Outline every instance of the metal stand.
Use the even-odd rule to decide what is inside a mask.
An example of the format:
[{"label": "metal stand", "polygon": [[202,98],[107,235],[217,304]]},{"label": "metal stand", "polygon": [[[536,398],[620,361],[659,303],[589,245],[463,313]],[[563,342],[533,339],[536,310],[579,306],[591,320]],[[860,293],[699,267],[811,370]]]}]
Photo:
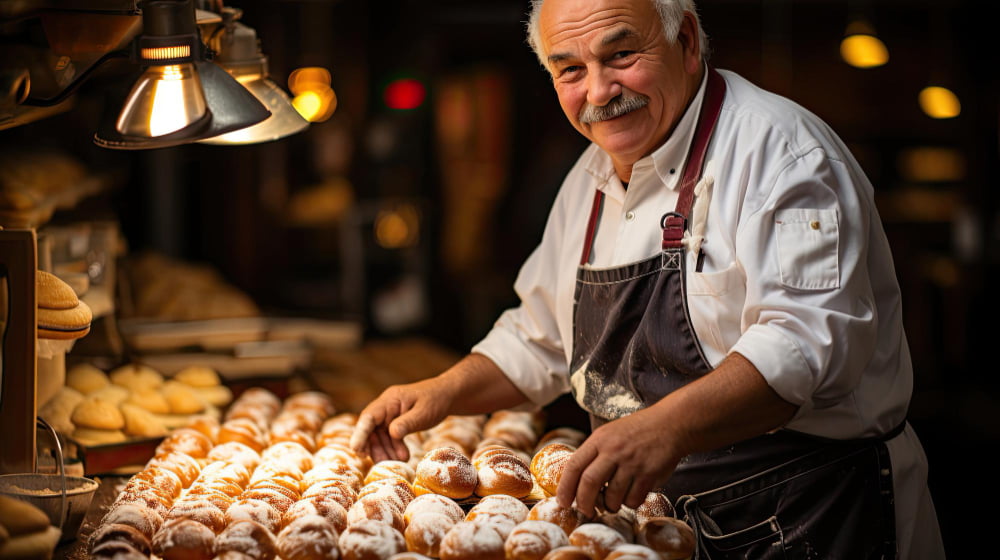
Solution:
[{"label": "metal stand", "polygon": [[36,465],[36,426],[37,406],[36,397],[37,361],[36,356],[37,306],[36,293],[37,241],[35,230],[0,230],[0,281],[6,285],[0,296],[0,308],[6,313],[2,319],[2,354],[0,358],[0,444],[0,474],[34,473]]}]

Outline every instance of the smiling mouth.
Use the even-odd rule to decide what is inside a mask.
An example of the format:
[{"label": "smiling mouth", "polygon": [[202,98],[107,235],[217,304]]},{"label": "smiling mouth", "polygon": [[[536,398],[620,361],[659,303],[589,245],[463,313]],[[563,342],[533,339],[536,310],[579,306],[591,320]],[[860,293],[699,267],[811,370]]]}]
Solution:
[{"label": "smiling mouth", "polygon": [[587,103],[584,106],[581,110],[578,118],[582,124],[589,124],[611,120],[619,118],[644,107],[649,104],[649,98],[643,95],[624,90],[620,95],[612,99],[606,104],[602,106],[597,106]]}]

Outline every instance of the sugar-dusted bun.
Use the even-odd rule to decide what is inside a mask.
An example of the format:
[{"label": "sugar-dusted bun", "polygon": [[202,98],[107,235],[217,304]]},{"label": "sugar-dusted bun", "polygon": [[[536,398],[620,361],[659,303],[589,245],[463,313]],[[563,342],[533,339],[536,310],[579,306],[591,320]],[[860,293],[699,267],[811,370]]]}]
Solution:
[{"label": "sugar-dusted bun", "polygon": [[305,391],[289,395],[282,406],[286,409],[296,409],[301,408],[313,410],[321,414],[324,419],[333,415],[336,411],[332,401],[328,395],[324,393],[316,391]]},{"label": "sugar-dusted bun", "polygon": [[103,524],[94,531],[90,536],[89,545],[91,550],[103,543],[113,541],[120,541],[125,542],[138,551],[147,555],[151,552],[151,545],[149,537],[130,525],[112,523],[108,524]]},{"label": "sugar-dusted bun", "polygon": [[241,498],[231,504],[225,513],[225,522],[227,526],[238,521],[249,520],[258,523],[267,528],[274,534],[282,529],[282,514],[277,508],[262,500],[250,498]]},{"label": "sugar-dusted bun", "polygon": [[168,455],[169,453],[176,452],[184,453],[195,458],[206,458],[214,445],[210,438],[201,432],[190,428],[178,428],[173,431],[159,443],[154,452],[154,456],[158,457]]},{"label": "sugar-dusted bun", "polygon": [[163,436],[167,434],[167,429],[161,420],[148,410],[127,402],[123,402],[119,407],[125,421],[125,425],[123,431],[127,436],[140,437],[146,438]]},{"label": "sugar-dusted bun", "polygon": [[347,521],[349,526],[362,521],[371,520],[378,521],[392,527],[401,533],[406,527],[403,517],[404,508],[399,505],[397,501],[391,499],[387,496],[369,495],[364,497],[360,497],[347,511]]},{"label": "sugar-dusted bun", "polygon": [[284,486],[293,491],[297,494],[301,493],[303,472],[292,463],[262,462],[254,471],[249,482],[248,488],[256,487],[265,482],[276,484]]},{"label": "sugar-dusted bun", "polygon": [[172,500],[178,497],[184,487],[183,481],[177,473],[173,470],[156,466],[147,466],[147,467],[132,476],[129,480],[129,484],[136,483],[140,481],[146,482],[152,486],[158,491]]},{"label": "sugar-dusted bun", "polygon": [[552,496],[543,499],[534,504],[529,510],[528,519],[548,521],[553,523],[561,527],[567,535],[571,534],[575,529],[588,520],[577,510],[571,507],[563,507],[559,505],[556,497]]},{"label": "sugar-dusted bun", "polygon": [[431,557],[415,552],[409,551],[405,551],[393,555],[388,558],[388,560],[432,560]]},{"label": "sugar-dusted bun", "polygon": [[569,545],[568,537],[561,527],[550,522],[537,520],[525,520],[514,527],[505,542],[506,560],[542,560],[548,552],[561,546]]},{"label": "sugar-dusted bun", "polygon": [[66,385],[76,390],[85,395],[88,395],[99,389],[109,385],[111,382],[106,373],[102,370],[93,365],[82,363],[70,367],[66,374]]},{"label": "sugar-dusted bun", "polygon": [[270,530],[261,524],[248,520],[243,520],[227,525],[223,531],[217,536],[215,550],[216,554],[230,551],[245,554],[254,560],[271,560],[275,558],[277,552],[277,548],[274,536]]},{"label": "sugar-dusted bun", "polygon": [[529,466],[532,475],[545,492],[551,495],[555,495],[565,467],[575,449],[563,443],[550,443],[542,447],[533,457]]},{"label": "sugar-dusted bun", "polygon": [[296,443],[312,452],[316,449],[316,442],[310,431],[285,423],[272,423],[268,436],[268,443],[272,446],[279,443],[286,442]]},{"label": "sugar-dusted bun", "polygon": [[189,496],[176,501],[168,512],[165,522],[177,519],[191,519],[209,528],[215,533],[220,532],[226,525],[224,511],[211,501],[201,496]]},{"label": "sugar-dusted bun", "polygon": [[146,553],[141,552],[125,541],[107,541],[98,545],[91,550],[88,558],[91,560],[148,560],[150,556]]},{"label": "sugar-dusted bun", "polygon": [[140,504],[121,504],[107,512],[101,520],[101,525],[128,525],[141,533],[150,540],[163,523],[162,517],[153,510]]},{"label": "sugar-dusted bun", "polygon": [[635,538],[635,522],[634,511],[626,510],[624,506],[618,512],[600,511],[592,521],[603,524],[619,532],[624,537],[627,542],[634,542]]},{"label": "sugar-dusted bun", "polygon": [[196,430],[206,435],[213,443],[217,443],[218,431],[220,426],[220,422],[217,417],[210,414],[199,414],[191,417],[185,427]]},{"label": "sugar-dusted bun", "polygon": [[520,500],[511,496],[500,494],[497,494],[484,497],[470,509],[464,520],[471,521],[480,517],[493,516],[498,516],[503,517],[511,521],[515,525],[526,520],[530,509]]},{"label": "sugar-dusted bun", "polygon": [[639,528],[646,523],[649,519],[661,517],[675,517],[675,511],[672,504],[667,496],[662,492],[649,492],[641,505],[635,509],[635,520],[636,528]]},{"label": "sugar-dusted bun", "polygon": [[249,471],[253,471],[260,462],[260,455],[257,451],[243,443],[236,441],[231,441],[227,442],[221,442],[214,446],[210,451],[207,458],[212,461],[222,461],[239,463],[246,467]]},{"label": "sugar-dusted bun", "polygon": [[264,429],[254,421],[247,418],[234,418],[225,421],[220,425],[218,435],[218,443],[220,444],[233,441],[241,443],[249,447],[258,453],[262,452],[267,445],[268,437]]},{"label": "sugar-dusted bun", "polygon": [[79,428],[85,428],[105,430],[122,430],[125,426],[125,421],[116,403],[95,397],[87,397],[75,407],[71,416],[72,422]]},{"label": "sugar-dusted bun", "polygon": [[332,495],[327,495],[302,499],[293,504],[282,517],[281,526],[287,526],[297,519],[309,515],[318,515],[325,518],[332,523],[338,534],[344,531],[348,523],[347,517],[348,513],[346,508]]},{"label": "sugar-dusted bun", "polygon": [[364,485],[377,480],[388,478],[401,478],[412,485],[415,478],[415,469],[406,462],[394,460],[385,460],[374,464],[365,476]]},{"label": "sugar-dusted bun", "polygon": [[453,448],[447,447],[433,448],[426,453],[417,466],[414,487],[428,492],[440,494],[451,498],[460,499],[468,497],[473,494],[478,481],[477,473],[470,460],[463,453]]},{"label": "sugar-dusted bun", "polygon": [[380,560],[407,549],[405,539],[401,532],[389,525],[373,520],[363,520],[349,526],[339,537],[339,547],[342,560]]},{"label": "sugar-dusted bun", "polygon": [[345,463],[354,467],[361,473],[360,480],[363,481],[365,473],[373,466],[374,462],[369,456],[357,452],[348,446],[343,444],[329,443],[318,449],[314,454],[314,460],[315,464],[333,463]]},{"label": "sugar-dusted bun", "polygon": [[556,442],[563,443],[572,447],[578,447],[587,438],[586,433],[575,428],[569,427],[558,427],[544,433],[539,439],[536,450],[551,442]]},{"label": "sugar-dusted bun", "polygon": [[331,480],[329,481],[319,481],[307,487],[302,494],[301,499],[324,497],[329,497],[344,506],[345,510],[349,509],[355,502],[357,497],[357,493],[349,483],[339,480]]},{"label": "sugar-dusted bun", "polygon": [[409,503],[404,511],[404,522],[408,524],[418,516],[431,513],[444,515],[455,522],[464,520],[466,513],[453,499],[437,494],[423,494],[416,497]]},{"label": "sugar-dusted bun", "polygon": [[122,404],[128,403],[154,414],[170,414],[170,407],[164,395],[157,389],[144,389],[131,390],[128,396]]},{"label": "sugar-dusted bun", "polygon": [[485,450],[476,457],[474,464],[477,470],[477,486],[474,494],[481,496],[487,496],[497,494],[512,496],[516,498],[523,498],[531,492],[534,482],[528,464],[518,455],[512,451],[502,448],[496,448]]},{"label": "sugar-dusted bun", "polygon": [[409,504],[415,497],[415,493],[410,483],[404,479],[396,477],[390,477],[376,480],[364,485],[358,492],[358,499],[373,495],[381,499],[383,497],[392,501],[399,507],[400,512],[404,511]]},{"label": "sugar-dusted bun", "polygon": [[164,560],[211,560],[214,554],[215,540],[215,533],[204,525],[194,520],[185,518],[178,518],[166,521],[160,529],[154,536],[152,544],[153,553]]},{"label": "sugar-dusted bun", "polygon": [[167,401],[172,414],[180,414],[185,415],[202,413],[206,408],[206,403],[192,388],[182,383],[171,380],[165,382],[160,389]]},{"label": "sugar-dusted bun", "polygon": [[115,384],[126,388],[132,391],[149,390],[154,390],[159,388],[164,384],[164,379],[161,373],[155,369],[146,365],[135,363],[130,363],[118,367],[110,371],[108,375],[111,382]]},{"label": "sugar-dusted bun", "polygon": [[607,560],[664,560],[655,550],[645,546],[637,544],[624,544],[617,547],[604,558]]},{"label": "sugar-dusted bun", "polygon": [[172,452],[165,455],[153,458],[147,462],[146,467],[156,467],[169,470],[176,474],[185,488],[191,485],[200,473],[201,467],[200,463],[194,458],[184,453],[176,452]]},{"label": "sugar-dusted bun", "polygon": [[199,388],[220,386],[221,380],[216,370],[210,367],[201,365],[192,365],[182,368],[173,375],[174,380],[185,384],[189,386]]},{"label": "sugar-dusted bun", "polygon": [[696,539],[692,529],[685,521],[672,517],[655,517],[647,520],[639,529],[636,536],[636,542],[649,547],[658,552],[663,559],[668,560],[686,559],[692,556],[694,552]]},{"label": "sugar-dusted bun", "polygon": [[326,519],[318,515],[301,517],[283,528],[277,536],[277,544],[279,554],[283,560],[317,560],[329,558],[338,559],[338,533],[332,524]]},{"label": "sugar-dusted bun", "polygon": [[313,454],[306,446],[299,443],[290,441],[273,442],[269,447],[265,448],[261,454],[262,461],[266,461],[275,460],[281,462],[289,462],[293,464],[304,473],[314,467]]},{"label": "sugar-dusted bun", "polygon": [[297,496],[290,495],[285,491],[272,487],[258,487],[256,488],[249,488],[240,495],[239,499],[255,499],[265,501],[279,511],[282,515],[298,500]]},{"label": "sugar-dusted bun", "polygon": [[200,473],[194,484],[203,483],[227,483],[238,486],[241,490],[248,485],[250,478],[250,472],[243,464],[236,462],[228,462],[216,460],[208,463],[202,468]]},{"label": "sugar-dusted bun", "polygon": [[593,560],[602,560],[615,548],[626,543],[625,537],[617,531],[605,525],[598,523],[584,523],[575,529],[568,537],[570,544],[582,548],[588,552]]},{"label": "sugar-dusted bun", "polygon": [[506,532],[498,530],[499,525],[495,523],[468,521],[463,521],[454,525],[446,534],[440,545],[440,560],[503,560],[505,556],[504,544],[507,536]]},{"label": "sugar-dusted bun", "polygon": [[543,560],[593,560],[588,551],[578,546],[569,545],[556,548],[546,554]]},{"label": "sugar-dusted bun", "polygon": [[421,553],[436,558],[440,556],[440,546],[446,534],[458,521],[442,513],[426,512],[412,518],[404,532],[407,550]]}]

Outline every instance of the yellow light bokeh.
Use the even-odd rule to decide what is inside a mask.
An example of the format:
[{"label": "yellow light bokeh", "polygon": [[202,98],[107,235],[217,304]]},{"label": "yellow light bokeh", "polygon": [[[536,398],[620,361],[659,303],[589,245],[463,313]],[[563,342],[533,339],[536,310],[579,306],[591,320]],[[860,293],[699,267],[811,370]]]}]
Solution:
[{"label": "yellow light bokeh", "polygon": [[961,105],[959,99],[953,92],[946,88],[937,86],[931,86],[923,89],[920,93],[918,98],[921,109],[929,116],[936,119],[945,119],[957,117],[961,112]]},{"label": "yellow light bokeh", "polygon": [[881,66],[887,63],[889,59],[888,51],[883,42],[873,35],[861,34],[855,34],[844,38],[840,46],[841,57],[850,65],[859,68],[871,68]]},{"label": "yellow light bokeh", "polygon": [[295,95],[312,90],[318,90],[331,87],[331,74],[327,69],[320,67],[304,67],[294,70],[289,76],[288,83],[290,91]]},{"label": "yellow light bokeh", "polygon": [[294,97],[291,103],[302,117],[311,122],[321,122],[326,120],[335,112],[337,105],[337,95],[331,87],[331,76],[329,71],[321,67],[304,67],[294,70],[289,76],[288,82],[289,88]]},{"label": "yellow light bokeh", "polygon": [[306,91],[295,96],[292,100],[292,105],[305,120],[312,121],[315,116],[318,115],[322,107],[322,101],[317,93],[310,91]]},{"label": "yellow light bokeh", "polygon": [[374,227],[376,240],[379,246],[388,249],[397,249],[415,245],[419,238],[419,212],[411,205],[405,204],[393,209],[380,211],[376,217]]}]

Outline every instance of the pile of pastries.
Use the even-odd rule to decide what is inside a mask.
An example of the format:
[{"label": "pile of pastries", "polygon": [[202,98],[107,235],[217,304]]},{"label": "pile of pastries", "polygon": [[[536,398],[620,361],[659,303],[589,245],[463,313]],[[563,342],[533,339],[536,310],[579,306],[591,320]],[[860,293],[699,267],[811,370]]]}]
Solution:
[{"label": "pile of pastries", "polygon": [[642,506],[584,517],[573,508],[562,508],[553,496],[563,467],[586,435],[569,427],[546,431],[540,414],[504,410],[489,416],[452,416],[431,429],[404,438],[411,454],[409,461],[374,461],[348,445],[357,420],[355,413],[337,412],[327,394],[309,391],[292,394],[283,401],[265,389],[255,387],[240,394],[219,421],[203,415],[168,435],[142,470],[129,478],[87,543],[91,558],[154,558],[166,560],[310,560],[322,558],[353,560],[439,558],[445,560],[488,559],[603,560],[687,558],[693,553],[694,535],[686,524],[677,518],[667,497],[651,492]]},{"label": "pile of pastries", "polygon": [[232,391],[223,384],[217,372],[211,368],[195,365],[182,369],[168,379],[156,369],[140,363],[127,363],[107,372],[91,364],[82,363],[73,366],[66,372],[66,382],[39,410],[40,416],[59,432],[72,437],[77,442],[90,446],[123,442],[131,438],[161,437],[167,434],[170,429],[187,422],[190,417],[216,412],[233,400]]}]

